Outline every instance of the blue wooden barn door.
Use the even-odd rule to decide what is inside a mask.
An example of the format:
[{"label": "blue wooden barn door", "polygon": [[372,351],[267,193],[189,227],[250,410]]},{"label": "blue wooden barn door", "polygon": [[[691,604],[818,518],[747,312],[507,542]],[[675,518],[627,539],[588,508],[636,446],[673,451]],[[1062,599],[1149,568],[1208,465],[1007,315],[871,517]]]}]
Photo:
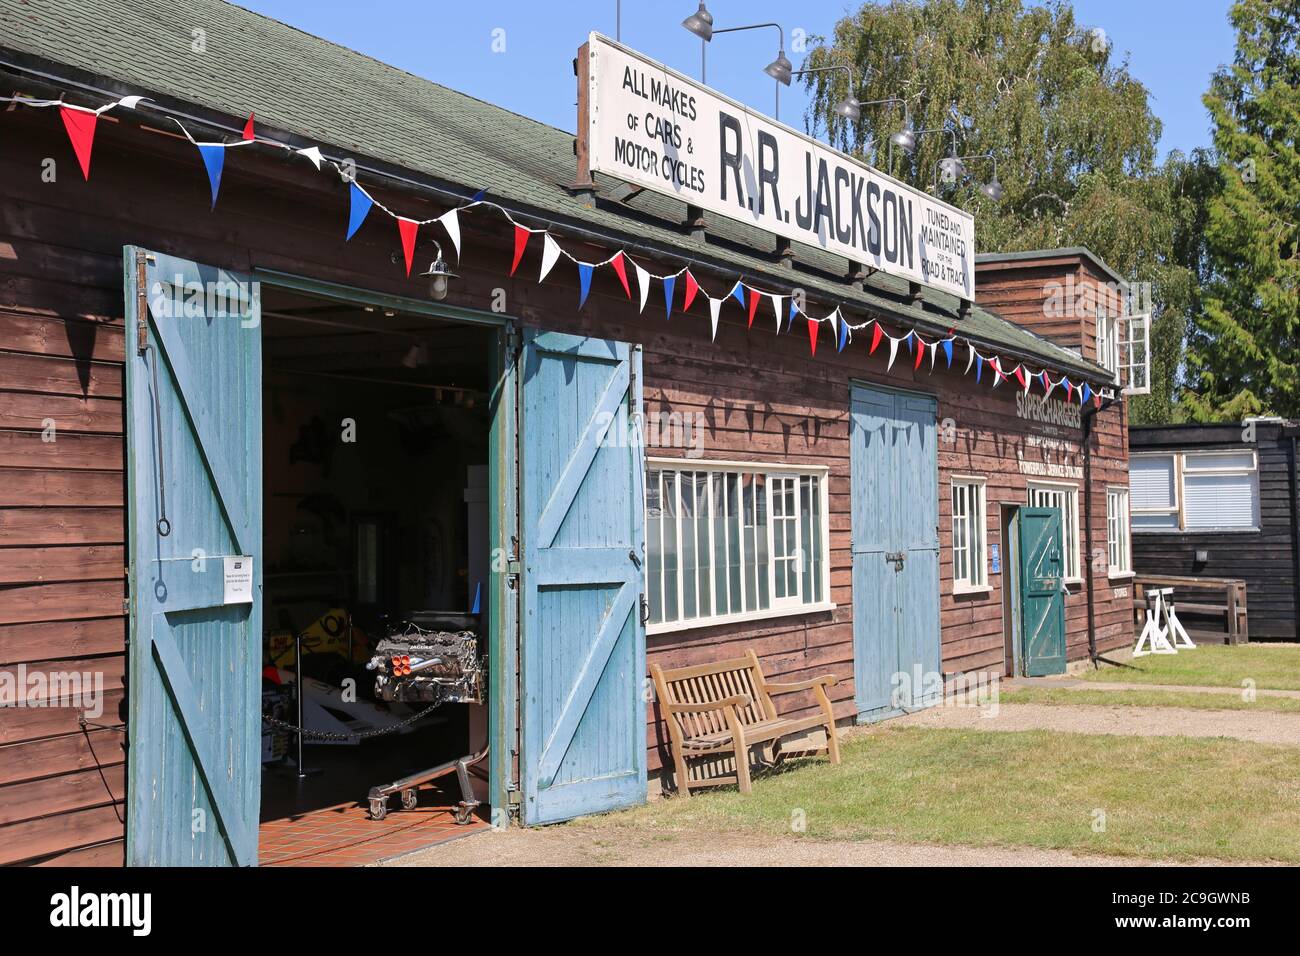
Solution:
[{"label": "blue wooden barn door", "polygon": [[939,590],[937,520],[937,462],[934,401],[927,397],[857,385],[852,387],[850,415],[853,621],[855,654],[855,697],[860,719],[875,720],[934,703],[940,664]]},{"label": "blue wooden barn door", "polygon": [[531,825],[642,803],[646,794],[645,642],[640,613],[644,552],[643,451],[636,424],[640,419],[640,350],[628,344],[529,329],[524,340],[520,429],[522,504],[521,748],[522,818]]},{"label": "blue wooden barn door", "polygon": [[1066,668],[1066,654],[1064,628],[1064,604],[1062,534],[1062,516],[1059,509],[1021,507],[1019,511],[1020,531],[1020,586],[1024,668],[1026,676],[1041,676],[1064,673]]},{"label": "blue wooden barn door", "polygon": [[262,523],[260,306],[256,286],[247,277],[127,246],[125,253],[128,328],[127,415],[130,607],[127,825],[127,863],[134,865],[252,865],[256,863],[260,788],[260,719]]}]

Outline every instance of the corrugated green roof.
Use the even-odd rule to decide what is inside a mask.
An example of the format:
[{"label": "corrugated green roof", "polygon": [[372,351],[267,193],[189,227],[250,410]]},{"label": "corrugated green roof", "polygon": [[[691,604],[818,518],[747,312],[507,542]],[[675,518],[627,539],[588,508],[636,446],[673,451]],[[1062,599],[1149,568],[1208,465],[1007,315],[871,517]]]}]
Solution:
[{"label": "corrugated green roof", "polygon": [[[358,158],[367,157],[474,191],[481,188],[507,205],[607,234],[730,265],[760,286],[767,280],[774,292],[800,285],[814,301],[819,297],[943,331],[951,327],[1010,352],[1035,356],[1051,367],[1104,375],[1098,367],[979,307],[959,322],[954,297],[926,289],[927,311],[904,302],[906,283],[876,272],[863,292],[836,278],[848,271],[846,259],[796,243],[794,272],[772,261],[773,236],[741,223],[711,216],[706,245],[687,239],[677,226],[686,216],[683,202],[643,191],[624,206],[607,197],[617,182],[601,176],[598,202],[591,208],[564,188],[575,175],[572,135],[379,62],[374,59],[221,0],[0,0],[0,48],[76,68],[130,92],[187,102],[233,118],[256,112],[260,128],[274,128]],[[556,51],[557,69],[569,70],[574,51]],[[191,52],[195,28],[204,30],[205,53]]]}]

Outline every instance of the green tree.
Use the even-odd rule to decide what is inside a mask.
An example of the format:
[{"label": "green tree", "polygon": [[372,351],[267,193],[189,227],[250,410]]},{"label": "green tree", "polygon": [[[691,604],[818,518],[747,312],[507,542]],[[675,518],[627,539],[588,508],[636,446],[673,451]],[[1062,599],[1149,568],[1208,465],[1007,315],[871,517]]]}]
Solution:
[{"label": "green tree", "polygon": [[[1205,160],[1174,155],[1161,166],[1155,160],[1161,124],[1150,108],[1148,91],[1116,56],[1103,31],[1080,25],[1068,3],[1025,4],[1020,0],[895,0],[868,4],[838,21],[833,34],[808,54],[806,67],[852,64],[861,101],[901,97],[916,129],[945,128],[945,132],[922,135],[912,157],[893,150],[893,173],[975,213],[979,251],[1011,251],[1085,244],[1130,281],[1150,284],[1156,319],[1153,326],[1153,394],[1131,401],[1133,421],[1169,421],[1172,417],[1179,362],[1196,284],[1193,271],[1179,256],[1179,232]],[[884,170],[890,166],[889,134],[899,128],[905,109],[892,103],[864,107],[861,122],[846,122],[833,108],[848,91],[845,73],[834,71],[805,77],[814,99],[806,120],[809,130]],[[953,146],[963,155],[993,154],[1005,197],[995,203],[977,190],[993,174],[992,160],[968,160],[974,179],[944,184],[935,165]]]},{"label": "green tree", "polygon": [[1205,233],[1211,280],[1189,342],[1189,386],[1182,399],[1189,416],[1198,420],[1231,420],[1258,413],[1300,416],[1300,154],[1296,151],[1300,128],[1300,6],[1293,0],[1242,0],[1232,7],[1229,17],[1237,32],[1235,61],[1216,72],[1204,100],[1214,123],[1214,144],[1220,160],[1220,187],[1209,204]]}]

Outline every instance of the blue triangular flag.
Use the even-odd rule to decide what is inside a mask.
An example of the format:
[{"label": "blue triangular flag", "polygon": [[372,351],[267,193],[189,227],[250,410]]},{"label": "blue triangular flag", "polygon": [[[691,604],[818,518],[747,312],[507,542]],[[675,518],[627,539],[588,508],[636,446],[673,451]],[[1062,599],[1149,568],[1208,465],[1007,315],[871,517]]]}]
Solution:
[{"label": "blue triangular flag", "polygon": [[909,353],[910,354],[914,354],[914,343],[915,333],[910,331],[906,337]]},{"label": "blue triangular flag", "polygon": [[579,261],[577,264],[579,273],[580,285],[580,295],[579,310],[583,307],[588,296],[593,270],[593,265]]},{"label": "blue triangular flag", "polygon": [[219,191],[225,156],[225,147],[221,145],[205,144],[197,144],[207,170],[210,181],[212,201],[212,207],[215,207]]},{"label": "blue triangular flag", "polygon": [[480,613],[481,581],[476,584],[475,596],[471,613],[476,615]]},{"label": "blue triangular flag", "polygon": [[481,189],[473,196],[471,202],[480,202],[484,198],[485,194],[485,190]]},{"label": "blue triangular flag", "polygon": [[842,351],[846,344],[848,333],[848,323],[841,316],[838,320],[839,333],[837,349],[837,352]]},{"label": "blue triangular flag", "polygon": [[743,309],[746,305],[743,285],[738,282],[733,288],[731,295],[738,301]]},{"label": "blue triangular flag", "polygon": [[793,296],[791,298],[787,321],[786,330],[788,332],[798,309],[796,302]]},{"label": "blue triangular flag", "polygon": [[980,381],[982,370],[985,360],[977,355],[976,360],[976,374],[977,384]]},{"label": "blue triangular flag", "polygon": [[353,181],[350,185],[350,213],[348,229],[346,239],[350,240],[366,218],[373,204],[373,200]]},{"label": "blue triangular flag", "polygon": [[666,310],[666,318],[670,318],[673,300],[675,281],[676,276],[664,276],[663,282]]},{"label": "blue triangular flag", "polygon": [[948,339],[949,340],[944,340],[942,344],[946,358],[948,368],[951,368],[952,364],[953,349],[952,340]]},{"label": "blue triangular flag", "polygon": [[1082,386],[1082,401],[1085,402],[1089,401],[1092,393],[1089,385],[1085,382]]}]

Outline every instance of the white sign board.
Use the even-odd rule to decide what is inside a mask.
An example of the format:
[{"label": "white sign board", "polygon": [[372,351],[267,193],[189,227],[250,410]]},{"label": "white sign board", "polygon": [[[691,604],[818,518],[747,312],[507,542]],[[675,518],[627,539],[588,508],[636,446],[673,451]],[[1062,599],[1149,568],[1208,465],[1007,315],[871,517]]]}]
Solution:
[{"label": "white sign board", "polygon": [[578,135],[585,136],[589,168],[780,235],[969,300],[974,298],[974,217],[739,104],[594,32],[588,40],[587,126]]},{"label": "white sign board", "polygon": [[224,604],[253,603],[253,558],[249,556],[224,556],[223,560],[224,582]]}]

